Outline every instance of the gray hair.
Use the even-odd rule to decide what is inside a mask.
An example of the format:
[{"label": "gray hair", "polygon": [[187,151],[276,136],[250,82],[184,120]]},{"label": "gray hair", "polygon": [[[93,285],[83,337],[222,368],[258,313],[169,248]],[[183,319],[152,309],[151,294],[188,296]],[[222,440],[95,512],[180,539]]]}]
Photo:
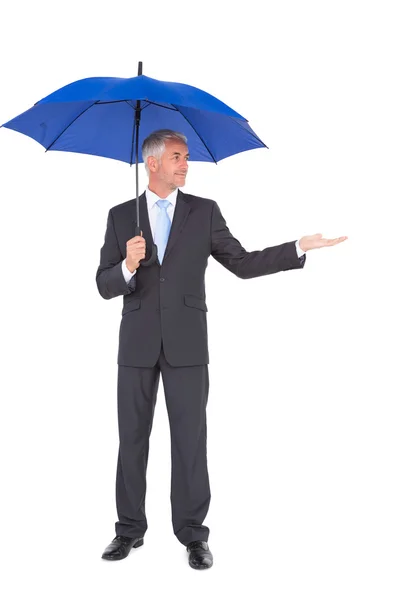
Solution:
[{"label": "gray hair", "polygon": [[165,151],[165,141],[170,139],[183,141],[187,145],[187,139],[185,135],[179,132],[168,129],[161,129],[151,133],[143,142],[142,147],[142,156],[146,172],[149,176],[149,169],[147,163],[147,159],[149,156],[153,156],[159,161],[162,155]]}]

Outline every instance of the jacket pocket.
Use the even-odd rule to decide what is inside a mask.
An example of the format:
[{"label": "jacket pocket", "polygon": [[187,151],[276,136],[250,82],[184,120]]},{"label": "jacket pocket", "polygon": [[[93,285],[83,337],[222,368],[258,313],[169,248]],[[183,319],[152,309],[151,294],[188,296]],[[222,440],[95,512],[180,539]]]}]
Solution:
[{"label": "jacket pocket", "polygon": [[136,297],[132,299],[124,305],[123,309],[122,310],[122,316],[131,311],[139,309],[141,304],[141,298]]},{"label": "jacket pocket", "polygon": [[193,295],[189,294],[185,294],[187,295],[184,295],[184,301],[187,306],[196,308],[204,311],[208,311],[208,309],[205,301],[203,298]]}]

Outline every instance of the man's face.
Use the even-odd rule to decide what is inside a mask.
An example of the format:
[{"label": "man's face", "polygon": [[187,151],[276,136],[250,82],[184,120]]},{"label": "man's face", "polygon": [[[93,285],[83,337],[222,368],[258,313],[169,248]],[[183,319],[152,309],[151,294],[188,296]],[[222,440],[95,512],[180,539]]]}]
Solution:
[{"label": "man's face", "polygon": [[158,181],[162,182],[165,184],[172,190],[185,185],[187,170],[188,172],[188,163],[189,155],[187,146],[183,141],[177,140],[165,140],[165,151],[162,155],[159,163],[153,163],[157,165],[157,169],[154,174]]}]

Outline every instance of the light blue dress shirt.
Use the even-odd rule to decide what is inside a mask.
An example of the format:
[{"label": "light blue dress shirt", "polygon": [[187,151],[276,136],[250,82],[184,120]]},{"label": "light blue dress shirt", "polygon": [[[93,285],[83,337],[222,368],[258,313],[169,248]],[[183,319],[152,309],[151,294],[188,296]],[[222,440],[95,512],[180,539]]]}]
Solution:
[{"label": "light blue dress shirt", "polygon": [[[156,203],[160,198],[146,186],[145,194],[146,198],[150,224],[153,238],[154,238],[158,214],[161,209]],[[177,187],[167,198],[171,204],[167,207],[167,212],[172,223],[173,216],[176,204],[178,189]],[[126,265],[126,260],[125,258],[121,264],[123,275],[127,284],[137,271],[130,272]],[[298,256],[299,257],[306,253],[299,248],[299,241],[297,240],[295,245]]]}]

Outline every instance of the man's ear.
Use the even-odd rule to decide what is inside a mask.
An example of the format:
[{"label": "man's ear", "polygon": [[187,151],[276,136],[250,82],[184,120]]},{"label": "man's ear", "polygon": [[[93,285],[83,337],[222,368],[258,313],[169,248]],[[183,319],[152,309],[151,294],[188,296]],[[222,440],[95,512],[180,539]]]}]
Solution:
[{"label": "man's ear", "polygon": [[157,169],[157,161],[155,157],[151,156],[150,155],[147,159],[147,162],[149,169],[151,172],[155,172]]}]

